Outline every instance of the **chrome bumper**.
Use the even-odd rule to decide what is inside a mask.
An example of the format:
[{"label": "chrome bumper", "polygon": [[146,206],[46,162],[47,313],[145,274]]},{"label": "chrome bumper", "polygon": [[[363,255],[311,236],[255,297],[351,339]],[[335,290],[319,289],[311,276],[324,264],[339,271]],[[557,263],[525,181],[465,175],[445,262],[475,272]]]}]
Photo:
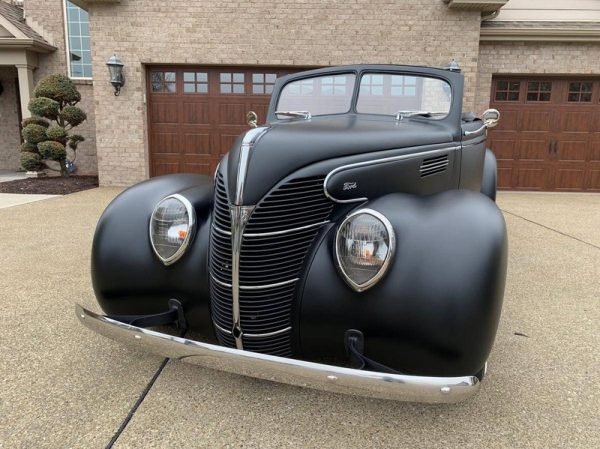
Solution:
[{"label": "chrome bumper", "polygon": [[450,403],[462,401],[476,393],[481,385],[476,376],[452,377],[434,377],[399,375],[359,370],[292,359],[239,350],[195,341],[128,325],[94,313],[77,305],[76,310],[77,317],[88,328],[113,340],[127,344],[134,344],[152,353],[198,365],[234,373],[277,382],[339,393],[402,401],[434,403]]}]

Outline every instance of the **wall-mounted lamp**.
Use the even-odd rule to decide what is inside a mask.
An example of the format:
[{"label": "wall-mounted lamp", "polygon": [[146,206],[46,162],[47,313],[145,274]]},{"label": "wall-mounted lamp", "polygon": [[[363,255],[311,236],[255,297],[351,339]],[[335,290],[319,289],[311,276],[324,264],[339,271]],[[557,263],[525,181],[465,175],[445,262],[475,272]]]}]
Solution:
[{"label": "wall-mounted lamp", "polygon": [[108,68],[110,76],[110,81],[113,86],[115,90],[114,95],[117,96],[120,94],[121,87],[125,85],[125,78],[123,74],[123,69],[124,65],[118,57],[114,53],[109,59],[106,64]]}]

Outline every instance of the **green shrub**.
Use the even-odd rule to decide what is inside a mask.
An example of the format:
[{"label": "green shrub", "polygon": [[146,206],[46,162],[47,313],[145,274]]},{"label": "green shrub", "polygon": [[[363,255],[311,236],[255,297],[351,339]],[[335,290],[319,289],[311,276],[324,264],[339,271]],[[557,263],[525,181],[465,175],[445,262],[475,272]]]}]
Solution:
[{"label": "green shrub", "polygon": [[58,141],[64,144],[66,141],[68,134],[64,127],[57,125],[52,125],[46,129],[46,135],[48,139]]},{"label": "green shrub", "polygon": [[60,103],[67,104],[75,104],[81,100],[81,96],[71,79],[64,75],[60,74],[55,74],[43,78],[37,85],[34,91],[34,95],[36,98],[43,97],[48,98]]},{"label": "green shrub", "polygon": [[77,126],[86,120],[87,116],[84,111],[77,107],[73,106],[65,106],[62,110],[60,115],[64,121],[72,126]]},{"label": "green shrub", "polygon": [[60,161],[66,159],[66,151],[65,147],[62,143],[55,141],[50,140],[38,143],[39,152],[43,159],[46,159],[56,161]]},{"label": "green shrub", "polygon": [[48,76],[39,81],[34,91],[34,98],[30,101],[28,108],[34,116],[24,119],[22,134],[26,142],[21,145],[21,165],[28,170],[35,170],[43,167],[55,170],[44,162],[48,160],[55,161],[60,165],[60,171],[63,176],[68,176],[66,143],[74,156],[71,161],[75,160],[78,145],[85,140],[83,136],[76,134],[70,134],[71,130],[86,120],[86,113],[75,105],[81,100],[81,96],[73,82],[66,76],[58,74]]},{"label": "green shrub", "polygon": [[22,143],[20,148],[21,152],[25,152],[36,153],[38,152],[37,145],[27,142],[23,142],[25,143]]},{"label": "green shrub", "polygon": [[41,117],[33,116],[32,117],[26,118],[22,121],[22,127],[25,127],[30,124],[34,124],[46,127],[50,126],[50,123],[45,119]]},{"label": "green shrub", "polygon": [[46,128],[40,125],[32,123],[23,128],[22,133],[23,138],[30,144],[36,144],[43,141],[47,139],[46,134]]},{"label": "green shrub", "polygon": [[40,155],[36,153],[28,152],[22,152],[21,154],[20,161],[23,168],[29,171],[34,171],[39,169],[43,166]]},{"label": "green shrub", "polygon": [[56,120],[59,114],[60,110],[60,104],[56,101],[49,98],[43,97],[39,97],[31,100],[28,107],[32,114],[52,120]]}]

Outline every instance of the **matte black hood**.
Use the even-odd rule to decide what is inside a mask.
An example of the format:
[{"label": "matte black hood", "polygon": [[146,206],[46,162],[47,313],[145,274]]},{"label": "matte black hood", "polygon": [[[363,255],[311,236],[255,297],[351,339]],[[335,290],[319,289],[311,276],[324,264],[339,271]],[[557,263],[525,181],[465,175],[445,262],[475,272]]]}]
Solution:
[{"label": "matte black hood", "polygon": [[[278,182],[295,171],[308,165],[325,160],[394,149],[408,148],[453,142],[453,128],[446,123],[425,119],[405,119],[397,122],[393,117],[381,117],[351,114],[334,116],[319,117],[308,120],[293,120],[276,122],[260,137],[251,149],[244,191],[243,203],[247,205],[255,204]],[[241,136],[235,143],[228,156],[228,168],[229,188],[232,192],[236,184],[237,168],[241,142]]]}]

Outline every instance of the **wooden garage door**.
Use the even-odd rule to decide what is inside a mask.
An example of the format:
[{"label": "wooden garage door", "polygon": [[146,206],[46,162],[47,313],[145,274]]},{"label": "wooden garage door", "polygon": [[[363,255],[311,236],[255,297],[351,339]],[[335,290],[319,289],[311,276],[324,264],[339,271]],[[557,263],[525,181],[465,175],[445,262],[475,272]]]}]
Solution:
[{"label": "wooden garage door", "polygon": [[551,191],[600,191],[600,79],[583,77],[566,79],[537,77],[498,77],[493,79],[491,107],[498,109],[502,114],[499,126],[489,131],[489,145],[498,158],[498,184],[500,188],[511,189]]},{"label": "wooden garage door", "polygon": [[303,69],[191,66],[177,67],[169,66],[161,67],[157,66],[147,68],[148,114],[150,161],[150,175],[155,176],[173,173],[198,173],[212,175],[222,155],[229,151],[235,139],[248,128],[245,119],[246,112],[252,110],[258,113],[260,123],[264,123],[275,78]]}]

